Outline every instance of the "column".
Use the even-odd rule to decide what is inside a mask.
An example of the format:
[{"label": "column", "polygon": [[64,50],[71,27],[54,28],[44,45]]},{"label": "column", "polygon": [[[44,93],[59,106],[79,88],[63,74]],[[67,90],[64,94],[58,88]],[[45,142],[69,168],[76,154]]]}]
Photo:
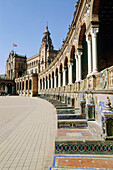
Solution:
[{"label": "column", "polygon": [[51,76],[51,88],[53,88],[53,78]]},{"label": "column", "polygon": [[78,76],[79,72],[78,67],[79,69],[78,60],[78,56],[77,55],[75,56],[76,62],[76,81],[78,81],[79,75]]},{"label": "column", "polygon": [[78,81],[79,80],[80,82],[81,78],[81,60],[82,52],[80,51],[78,51],[78,61],[79,69],[78,67],[79,73]]},{"label": "column", "polygon": [[58,87],[61,87],[61,73],[59,73],[58,78]]},{"label": "column", "polygon": [[14,87],[12,85],[12,95],[14,92]]},{"label": "column", "polygon": [[46,90],[46,85],[47,81],[46,83],[46,77],[45,80],[45,88]]},{"label": "column", "polygon": [[72,84],[72,67],[73,63],[70,63],[68,69],[69,70],[68,74],[69,84]]},{"label": "column", "polygon": [[28,95],[29,93],[29,78],[28,80]]},{"label": "column", "polygon": [[56,76],[54,76],[54,88],[56,88]]},{"label": "column", "polygon": [[[5,91],[7,94],[8,90],[8,89],[6,85],[5,86]],[[17,87],[17,82],[16,85]]]},{"label": "column", "polygon": [[42,91],[43,89],[43,78],[42,80]]},{"label": "column", "polygon": [[91,53],[91,36],[88,36],[86,39],[88,47],[88,76],[91,75],[92,70],[92,66]]},{"label": "column", "polygon": [[49,88],[49,77],[47,81],[48,81],[48,90]]},{"label": "column", "polygon": [[93,72],[94,74],[98,72],[97,65],[97,38],[98,28],[92,28],[91,35],[92,33],[92,49],[93,63]]},{"label": "column", "polygon": [[63,86],[67,85],[66,84],[66,70],[64,68],[63,73]]},{"label": "column", "polygon": [[26,79],[24,79],[24,94],[26,94]]}]

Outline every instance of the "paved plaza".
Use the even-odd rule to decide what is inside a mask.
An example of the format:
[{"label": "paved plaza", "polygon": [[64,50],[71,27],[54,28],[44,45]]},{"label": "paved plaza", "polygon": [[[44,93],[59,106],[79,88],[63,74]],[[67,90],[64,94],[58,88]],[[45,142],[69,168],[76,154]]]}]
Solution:
[{"label": "paved plaza", "polygon": [[57,125],[56,124],[56,111],[54,107],[49,103],[46,101],[42,99],[37,98],[15,97],[17,96],[11,97],[0,97],[0,170],[44,170],[48,169],[48,167],[52,165],[54,156],[55,141]]}]

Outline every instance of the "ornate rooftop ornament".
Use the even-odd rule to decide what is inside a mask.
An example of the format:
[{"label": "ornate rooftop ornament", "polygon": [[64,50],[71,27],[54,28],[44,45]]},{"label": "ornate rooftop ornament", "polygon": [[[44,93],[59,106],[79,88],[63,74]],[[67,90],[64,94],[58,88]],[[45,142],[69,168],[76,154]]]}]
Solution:
[{"label": "ornate rooftop ornament", "polygon": [[75,5],[75,8],[79,7],[78,6],[78,0]]},{"label": "ornate rooftop ornament", "polygon": [[69,31],[71,27],[71,26],[69,24],[68,29]]}]

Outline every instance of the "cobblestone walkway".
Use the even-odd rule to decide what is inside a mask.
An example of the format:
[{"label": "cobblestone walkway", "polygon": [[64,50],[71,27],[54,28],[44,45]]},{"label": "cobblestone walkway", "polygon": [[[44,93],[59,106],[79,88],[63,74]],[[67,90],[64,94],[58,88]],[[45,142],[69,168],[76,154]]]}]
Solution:
[{"label": "cobblestone walkway", "polygon": [[56,134],[56,112],[53,106],[45,100],[37,98],[13,97],[0,97],[0,170],[47,170],[49,166],[51,166],[53,162],[54,152],[54,146]]}]

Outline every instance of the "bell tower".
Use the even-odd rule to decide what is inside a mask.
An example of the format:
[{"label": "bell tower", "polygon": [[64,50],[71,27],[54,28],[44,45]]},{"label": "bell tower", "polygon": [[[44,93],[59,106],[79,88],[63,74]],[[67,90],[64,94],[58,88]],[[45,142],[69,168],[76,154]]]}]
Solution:
[{"label": "bell tower", "polygon": [[40,71],[42,71],[53,61],[56,56],[57,50],[54,50],[54,49],[50,35],[50,33],[48,29],[48,25],[47,24],[46,29],[44,33],[44,36],[42,40],[42,44],[40,48],[40,53],[39,51],[40,55]]}]

